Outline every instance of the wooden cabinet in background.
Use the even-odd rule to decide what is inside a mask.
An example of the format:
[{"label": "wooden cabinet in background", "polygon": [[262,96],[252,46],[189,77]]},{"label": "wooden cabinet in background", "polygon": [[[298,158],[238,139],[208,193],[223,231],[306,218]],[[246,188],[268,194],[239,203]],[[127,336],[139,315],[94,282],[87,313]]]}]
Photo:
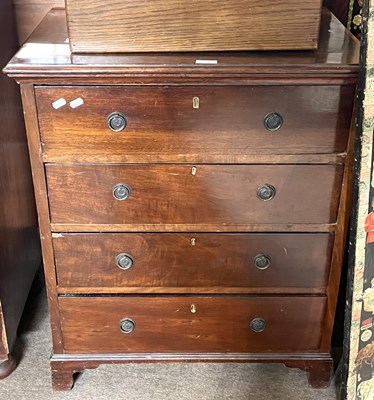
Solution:
[{"label": "wooden cabinet in background", "polygon": [[13,0],[14,8],[16,17],[18,36],[19,44],[23,44],[29,36],[34,30],[51,8],[56,7],[64,7],[65,3],[64,0]]},{"label": "wooden cabinet in background", "polygon": [[[0,224],[0,379],[9,375],[16,366],[11,354],[16,340],[18,326],[29,291],[36,272],[41,263],[40,245],[38,236],[36,212],[31,173],[19,87],[15,82],[4,75],[0,73]],[[0,70],[7,62],[18,47],[16,29],[11,0],[1,0],[0,5]]]}]

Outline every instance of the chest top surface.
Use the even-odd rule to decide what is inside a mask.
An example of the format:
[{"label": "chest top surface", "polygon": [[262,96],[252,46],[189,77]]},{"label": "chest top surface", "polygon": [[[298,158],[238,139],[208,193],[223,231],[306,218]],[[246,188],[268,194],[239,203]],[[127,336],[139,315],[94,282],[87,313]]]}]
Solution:
[{"label": "chest top surface", "polygon": [[179,53],[85,54],[70,53],[64,9],[55,9],[50,12],[25,44],[4,69],[5,73],[20,80],[32,80],[36,83],[42,83],[49,78],[53,80],[59,78],[58,83],[68,83],[78,79],[87,79],[93,82],[98,82],[109,77],[113,80],[131,76],[137,83],[143,83],[142,79],[173,77],[181,80],[218,78],[274,77],[278,79],[282,77],[295,79],[299,76],[314,78],[340,77],[345,78],[358,76],[359,44],[356,38],[348,32],[330,12],[324,9],[321,24],[321,31],[318,48],[313,51],[288,51]]}]

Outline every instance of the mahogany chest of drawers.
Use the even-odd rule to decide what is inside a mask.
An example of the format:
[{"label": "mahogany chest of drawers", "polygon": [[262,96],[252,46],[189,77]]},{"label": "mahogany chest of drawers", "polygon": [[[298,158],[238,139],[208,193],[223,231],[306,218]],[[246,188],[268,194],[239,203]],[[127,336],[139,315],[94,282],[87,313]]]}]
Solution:
[{"label": "mahogany chest of drawers", "polygon": [[328,12],[323,14],[318,51],[290,53],[228,53],[77,55],[70,54],[62,11],[52,11],[4,71],[21,84],[38,211],[50,310],[54,350],[51,361],[55,389],[69,389],[73,383],[72,373],[106,363],[137,361],[221,361],[277,362],[307,370],[313,386],[328,384],[332,365],[330,346],[348,219],[354,137],[351,124],[358,68],[358,44]]}]

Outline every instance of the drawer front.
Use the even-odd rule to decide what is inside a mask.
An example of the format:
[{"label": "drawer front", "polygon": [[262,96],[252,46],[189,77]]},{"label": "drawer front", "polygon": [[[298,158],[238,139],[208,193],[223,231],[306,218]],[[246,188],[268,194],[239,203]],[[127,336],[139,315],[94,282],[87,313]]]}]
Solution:
[{"label": "drawer front", "polygon": [[[94,353],[163,352],[167,353],[220,352],[288,352],[319,351],[322,327],[326,304],[326,297],[233,297],[229,296],[217,297],[180,297],[166,296],[164,297],[143,297],[103,298],[99,297],[59,298],[64,348],[65,353]],[[125,333],[120,329],[121,321]]]},{"label": "drawer front", "polygon": [[[302,86],[212,87],[37,87],[36,96],[44,157],[46,161],[75,161],[150,162],[154,161],[185,162],[208,162],[207,157],[220,156],[238,156],[250,154],[314,154],[342,152],[346,150],[351,117],[354,86]],[[127,123],[126,128],[119,132],[111,130],[108,125],[108,116],[114,112],[124,113]],[[264,119],[270,113],[278,113],[284,121],[279,130],[270,131],[265,128]],[[64,99],[67,104],[56,109],[52,106],[58,99]],[[84,103],[74,108],[70,107],[71,102],[77,99],[81,99]],[[269,125],[276,127],[279,120],[275,118],[268,121]]]},{"label": "drawer front", "polygon": [[175,288],[225,288],[229,287],[322,288],[326,286],[333,244],[333,235],[327,233],[315,234],[164,234],[67,234],[59,235],[53,239],[58,280],[59,287],[122,288]]},{"label": "drawer front", "polygon": [[[104,165],[95,164],[81,165],[70,165],[48,164],[46,170],[52,223],[103,224],[222,224],[227,225],[293,223],[331,223],[336,221],[337,211],[341,188],[343,167],[339,165],[197,165]],[[268,200],[275,192],[275,197],[267,201],[261,200],[259,196]],[[119,200],[114,197],[122,198],[128,194],[127,198]]]},{"label": "drawer front", "polygon": [[191,1],[185,0],[129,1],[114,1],[111,6],[102,1],[84,0],[66,0],[69,39],[72,51],[76,53],[155,52],[192,52],[247,50],[290,50],[315,49],[317,45],[320,21],[322,0],[304,0],[295,7],[295,0],[267,0],[266,2],[250,0],[232,0],[228,1],[214,0]]}]

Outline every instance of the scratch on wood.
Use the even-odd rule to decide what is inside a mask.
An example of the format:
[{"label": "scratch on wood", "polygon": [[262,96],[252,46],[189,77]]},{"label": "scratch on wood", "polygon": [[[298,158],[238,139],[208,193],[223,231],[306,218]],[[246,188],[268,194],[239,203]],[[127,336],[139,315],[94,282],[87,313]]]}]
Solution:
[{"label": "scratch on wood", "polygon": [[63,234],[57,233],[52,233],[52,238],[63,238],[64,237]]}]

